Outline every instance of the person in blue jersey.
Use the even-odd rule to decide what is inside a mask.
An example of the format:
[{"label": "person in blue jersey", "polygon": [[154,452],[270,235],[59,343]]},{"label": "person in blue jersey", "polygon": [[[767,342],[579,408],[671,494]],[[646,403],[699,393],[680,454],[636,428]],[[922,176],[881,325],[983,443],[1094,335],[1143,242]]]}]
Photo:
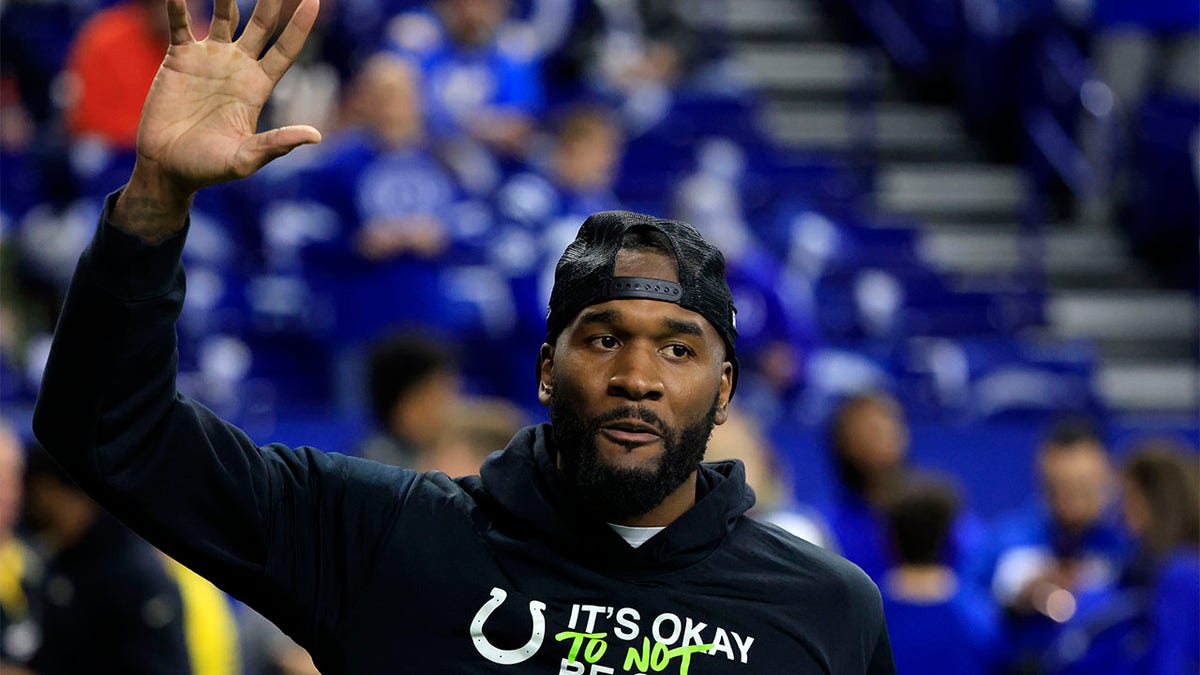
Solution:
[{"label": "person in blue jersey", "polygon": [[975,582],[990,592],[998,604],[1006,609],[1005,634],[1010,668],[1016,671],[1035,666],[1077,610],[1079,596],[1105,589],[1115,583],[1129,551],[1129,541],[1115,514],[1116,483],[1105,447],[1096,432],[1086,423],[1068,419],[1053,426],[1038,451],[1036,462],[1043,500],[997,521],[972,567]]},{"label": "person in blue jersey", "polygon": [[[367,61],[355,81],[348,104],[350,118],[358,122],[332,141],[312,164],[299,172],[291,189],[302,203],[315,204],[332,215],[333,228],[304,250],[305,273],[316,297],[331,304],[335,320],[330,324],[329,344],[338,355],[336,393],[340,406],[351,407],[362,398],[366,345],[382,332],[400,324],[444,329],[447,319],[443,268],[455,250],[454,211],[464,196],[454,173],[428,149],[421,112],[418,74],[408,62],[383,51]],[[394,297],[407,297],[406,303],[390,302]]]},{"label": "person in blue jersey", "polygon": [[558,113],[552,122],[553,148],[544,167],[531,169],[514,176],[506,182],[497,195],[498,206],[503,218],[531,230],[545,231],[555,219],[586,217],[589,213],[613,208],[617,202],[613,189],[622,154],[624,137],[620,126],[609,110],[600,106],[577,104]]},{"label": "person in blue jersey", "polygon": [[951,485],[935,478],[919,477],[910,480],[891,501],[887,509],[888,528],[897,564],[889,570],[881,587],[898,671],[928,675],[985,675],[991,672],[999,643],[999,618],[997,609],[988,596],[962,580],[945,559],[946,543],[959,507],[959,498]]},{"label": "person in blue jersey", "polygon": [[266,48],[281,9],[278,0],[261,0],[237,40],[238,10],[234,0],[217,0],[208,39],[196,41],[183,0],[168,0],[171,47],[148,97],[139,132],[139,160],[127,184],[108,198],[92,243],[80,258],[49,357],[33,422],[34,432],[75,479],[116,515],[170,554],[264,615],[307,650],[322,673],[669,673],[673,675],[805,674],[888,675],[895,672],[879,591],[863,572],[842,558],[745,515],[755,502],[740,462],[702,462],[711,430],[726,421],[738,374],[735,311],[721,253],[688,224],[620,210],[589,215],[558,261],[541,347],[529,346],[527,379],[552,421],[522,429],[473,476],[453,478],[437,471],[423,473],[306,447],[261,444],[175,388],[175,324],[186,291],[182,257],[192,196],[206,186],[252,174],[272,159],[321,137],[311,125],[256,131],[258,111],[303,44],[317,14],[317,0],[302,0],[273,46]]},{"label": "person in blue jersey", "polygon": [[[869,391],[848,396],[838,404],[827,422],[826,437],[838,482],[834,497],[823,509],[842,553],[878,582],[895,561],[887,529],[886,508],[896,489],[902,487],[910,469],[908,459],[910,434],[898,401],[883,392]],[[961,510],[955,518],[946,541],[946,559],[955,570],[963,571],[983,539],[983,524],[975,514]]]},{"label": "person in blue jersey", "polygon": [[1140,582],[1149,592],[1149,648],[1145,668],[1155,675],[1178,675],[1200,672],[1200,466],[1195,450],[1170,441],[1150,441],[1137,447],[1126,460],[1121,472],[1125,523],[1137,539],[1140,573],[1135,573],[1128,583]]},{"label": "person in blue jersey", "polygon": [[439,140],[452,140],[462,135],[480,141],[488,150],[509,156],[521,156],[524,152],[543,101],[542,81],[535,58],[535,45],[531,37],[519,32],[502,30],[509,8],[508,0],[435,0],[428,11],[402,13],[391,20],[385,40],[390,48],[416,64],[423,81],[422,92],[426,102],[425,115],[431,134]]},{"label": "person in blue jersey", "polygon": [[[613,190],[623,145],[623,133],[609,110],[599,106],[577,105],[560,112],[552,124],[554,142],[544,166],[531,167],[510,177],[496,193],[494,200],[498,227],[479,243],[490,264],[505,275],[511,287],[518,318],[517,335],[536,340],[544,327],[545,309],[553,282],[554,266],[561,251],[573,238],[579,223],[591,213],[618,208],[619,202]],[[517,400],[528,399],[532,393],[520,385],[519,370],[502,377],[511,384],[503,393]]]},{"label": "person in blue jersey", "polygon": [[1078,610],[1045,658],[1045,671],[1054,675],[1177,675],[1200,672],[1200,467],[1195,450],[1166,438],[1141,441],[1129,451],[1121,471],[1123,518],[1135,541],[1135,549],[1115,586],[1080,597]]},{"label": "person in blue jersey", "polygon": [[778,253],[766,246],[748,222],[743,202],[741,182],[745,181],[746,150],[733,140],[719,137],[706,139],[696,147],[695,171],[679,181],[674,190],[671,207],[676,217],[694,224],[721,249],[727,260],[727,276],[736,301],[741,310],[739,317],[739,335],[744,355],[743,392],[759,419],[772,423],[786,417],[800,401],[807,361],[817,342],[815,313],[810,282],[783,264]]}]

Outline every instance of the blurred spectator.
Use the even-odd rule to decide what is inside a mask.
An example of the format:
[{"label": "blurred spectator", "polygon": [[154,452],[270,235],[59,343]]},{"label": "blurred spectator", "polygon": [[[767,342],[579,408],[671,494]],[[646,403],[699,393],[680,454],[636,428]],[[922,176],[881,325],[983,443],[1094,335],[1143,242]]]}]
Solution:
[{"label": "blurred spectator", "polygon": [[48,551],[44,581],[38,592],[40,644],[27,665],[40,675],[73,674],[85,663],[89,672],[132,674],[191,673],[189,655],[185,638],[183,608],[179,589],[165,570],[157,552],[105,512],[86,495],[61,470],[43,449],[36,447],[30,450],[25,486],[29,519]]},{"label": "blurred spectator", "polygon": [[229,598],[210,582],[166,555],[160,555],[166,570],[178,587],[183,605],[184,629],[192,675],[235,675],[240,673],[240,659],[238,649],[238,629]]},{"label": "blurred spectator", "polygon": [[94,230],[94,224],[90,223],[96,205],[85,198],[80,180],[76,176],[67,157],[59,153],[50,153],[39,160],[37,168],[44,188],[41,201],[26,212],[19,222],[11,240],[12,245],[19,252],[13,272],[20,284],[22,299],[27,303],[23,313],[29,333],[52,331],[76,260],[89,241]]},{"label": "blurred spectator", "polygon": [[16,79],[5,74],[0,76],[0,197],[0,232],[7,236],[15,223],[42,198],[41,189],[36,163],[35,126],[34,121],[18,91]]},{"label": "blurred spectator", "polygon": [[431,338],[418,335],[399,335],[382,339],[373,347],[368,364],[368,382],[371,410],[380,431],[363,445],[359,454],[364,458],[406,468],[416,468],[424,463],[447,426],[459,398],[459,377],[456,363],[451,353]]},{"label": "blurred spectator", "polygon": [[783,265],[778,254],[764,247],[747,222],[742,195],[747,159],[745,150],[730,138],[707,138],[697,146],[694,171],[676,186],[672,199],[673,217],[692,224],[721,249],[726,261],[726,272],[738,312],[738,349],[742,370],[739,382],[739,395],[761,419],[774,421],[781,418],[799,392],[806,364],[805,359],[817,339],[811,286],[808,281]]},{"label": "blurred spectator", "polygon": [[[539,344],[545,338],[545,314],[558,253],[572,240],[581,222],[591,213],[618,208],[619,203],[612,190],[623,148],[623,133],[609,110],[585,103],[564,109],[552,122],[553,141],[542,164],[511,176],[495,194],[496,227],[477,243],[489,265],[506,279],[515,311],[516,323],[509,344]],[[501,384],[493,391],[531,406],[536,405],[535,389],[525,385],[527,376],[526,363],[497,363],[492,359],[490,379]]]},{"label": "blurred spectator", "polygon": [[[367,35],[378,35],[378,18],[369,26],[347,27],[347,5],[354,2],[347,3],[342,1],[322,3],[308,41],[296,60],[280,80],[272,97],[267,103],[259,119],[259,128],[270,128],[295,124],[314,125],[325,133],[337,129],[341,122],[338,118],[340,99],[344,93],[343,86],[361,69],[365,62],[378,48],[378,38],[372,39]],[[282,7],[272,40],[279,36],[299,1],[287,0]],[[250,12],[244,12],[241,18],[244,25]]]},{"label": "blurred spectator", "polygon": [[[444,208],[452,190],[448,180],[423,151],[424,127],[421,117],[421,98],[418,92],[417,73],[401,61],[387,55],[378,55],[366,63],[356,79],[348,102],[352,119],[359,121],[366,137],[351,137],[348,146],[369,145],[380,159],[409,159],[398,167],[384,167],[384,170],[411,170],[418,175],[388,174],[388,182],[367,172],[357,174],[357,203],[365,220],[354,243],[357,252],[369,261],[385,260],[409,251],[427,257],[441,252],[445,245],[445,235],[438,211]],[[415,193],[428,188],[424,202],[418,194],[400,195],[387,203],[385,190],[402,188]],[[382,202],[370,204],[371,196]],[[405,183],[404,178],[412,178],[412,184]],[[369,183],[373,177],[380,182]]]},{"label": "blurred spectator", "polygon": [[890,503],[887,513],[891,541],[895,551],[897,564],[887,574],[881,590],[898,672],[930,674],[964,675],[989,673],[998,648],[999,624],[994,605],[971,584],[963,583],[945,558],[946,544],[957,515],[959,499],[954,488],[942,481],[922,478],[911,480]]},{"label": "blurred spectator", "polygon": [[[308,228],[299,248],[304,272],[317,298],[333,308],[326,335],[337,355],[337,400],[343,411],[356,407],[365,388],[360,374],[364,345],[384,330],[400,324],[461,330],[461,317],[447,299],[446,263],[454,258],[460,200],[460,185],[444,164],[430,154],[426,146],[416,71],[407,62],[382,52],[370,59],[352,85],[348,106],[359,125],[326,142],[312,164],[300,172],[292,186],[298,207],[292,215],[305,222],[288,224],[289,228]],[[268,241],[280,239],[268,231]],[[289,257],[273,251],[274,258]]]},{"label": "blurred spectator", "polygon": [[544,69],[551,94],[567,100],[589,93],[602,95],[619,101],[626,124],[636,132],[647,129],[662,118],[670,108],[672,91],[684,81],[704,79],[701,71],[719,55],[720,37],[697,21],[716,3],[678,2],[671,0],[577,0],[573,5],[572,29],[558,44],[544,46],[548,51]]},{"label": "blurred spectator", "polygon": [[824,548],[837,549],[834,537],[820,515],[813,509],[797,502],[787,474],[779,458],[752,418],[736,410],[730,410],[728,418],[724,424],[714,427],[705,456],[705,461],[740,460],[744,464],[747,482],[755,492],[756,502],[749,516],[777,525],[792,534]]},{"label": "blurred spectator", "polygon": [[464,398],[455,405],[443,431],[429,453],[419,459],[415,467],[418,471],[441,471],[453,477],[477,475],[483,462],[494,452],[505,448],[514,435],[526,422],[524,414],[514,405],[503,399],[495,398]]},{"label": "blurred spectator", "polygon": [[1047,656],[1046,670],[1057,675],[1177,675],[1200,672],[1200,468],[1195,451],[1165,438],[1139,443],[1128,456],[1122,471],[1124,519],[1138,546],[1116,587],[1081,597],[1079,610]]},{"label": "blurred spectator", "polygon": [[612,191],[622,152],[623,134],[619,124],[608,110],[600,107],[576,106],[562,114],[556,126],[556,141],[550,178],[562,193],[567,206],[563,211],[573,214],[588,214],[611,207],[617,201]]},{"label": "blurred spectator", "polygon": [[7,421],[0,419],[0,670],[18,675],[23,672],[18,665],[28,661],[37,647],[38,634],[35,619],[37,615],[35,588],[40,584],[43,572],[41,559],[15,532],[22,502],[24,465],[24,453],[19,440]]},{"label": "blurred spectator", "polygon": [[1143,582],[1151,593],[1149,612],[1151,637],[1147,668],[1156,675],[1171,675],[1200,672],[1200,467],[1195,451],[1167,441],[1145,443],[1132,453],[1122,470],[1125,523],[1138,542]]},{"label": "blurred spectator", "polygon": [[497,194],[496,201],[504,229],[497,242],[489,242],[494,262],[514,276],[524,276],[535,272],[541,275],[536,298],[526,298],[526,309],[533,312],[528,318],[544,330],[545,310],[558,253],[574,236],[580,223],[592,213],[617,208],[618,202],[612,190],[621,156],[623,139],[621,129],[608,111],[599,107],[579,106],[563,111],[554,126],[554,146],[545,170],[519,173],[507,181]]},{"label": "blurred spectator", "polygon": [[618,123],[607,110],[601,107],[580,105],[566,110],[559,115],[554,126],[554,145],[545,171],[520,173],[509,180],[498,193],[497,198],[502,216],[536,234],[545,232],[558,220],[578,221],[596,211],[611,210],[617,202],[612,190],[622,151],[623,135]]},{"label": "blurred spectator", "polygon": [[[154,77],[166,54],[168,42],[167,16],[162,4],[154,0],[121,0],[99,10],[85,21],[72,41],[63,71],[56,86],[60,89],[70,166],[83,196],[98,200],[123,183],[135,163],[134,148],[142,107]],[[193,34],[199,39],[206,38],[211,12],[207,3],[187,0]],[[88,205],[89,213],[98,206]]]},{"label": "blurred spectator", "polygon": [[[839,487],[827,516],[842,554],[878,582],[893,564],[893,555],[886,524],[886,507],[897,489],[904,485],[908,471],[909,431],[898,403],[888,395],[876,391],[849,396],[837,406],[828,423],[826,439],[831,452]],[[976,549],[982,536],[982,523],[970,512],[960,512],[952,525],[944,560],[961,572],[970,553]]]},{"label": "blurred spectator", "polygon": [[1037,453],[1037,469],[1045,501],[999,521],[974,567],[975,579],[991,592],[997,603],[1008,611],[1007,628],[1011,669],[1033,668],[1060,631],[1062,625],[1076,613],[1078,595],[1098,591],[1113,584],[1128,552],[1127,538],[1111,516],[1115,485],[1107,453],[1099,437],[1089,425],[1075,421],[1066,421],[1054,426]]},{"label": "blurred spectator", "polygon": [[1164,0],[1148,3],[1125,0],[1096,0],[1091,6],[1093,35],[1091,49],[1097,75],[1104,84],[1085,93],[1084,104],[1094,109],[1099,106],[1106,120],[1110,113],[1114,128],[1108,129],[1092,124],[1081,128],[1083,149],[1106,180],[1084,206],[1083,218],[1092,224],[1107,225],[1113,222],[1133,196],[1136,166],[1134,152],[1137,141],[1137,122],[1150,95],[1157,92],[1184,97],[1193,101],[1200,97],[1200,4],[1189,0]]},{"label": "blurred spectator", "polygon": [[39,132],[53,133],[58,112],[54,82],[62,70],[72,41],[81,23],[102,4],[91,0],[14,0],[0,5],[0,76],[9,81],[10,77],[15,88],[4,96],[13,94],[27,112]]},{"label": "blurred spectator", "polygon": [[[83,26],[72,44],[66,67],[66,84],[68,95],[66,118],[69,133],[76,140],[96,138],[113,149],[133,149],[142,107],[151,83],[166,53],[168,32],[166,14],[157,0],[125,0],[93,15]],[[202,22],[194,21],[194,28],[204,30]]]},{"label": "blurred spectator", "polygon": [[[0,296],[0,405],[29,402],[31,396],[21,369],[24,359],[25,336],[28,323],[26,303],[21,287],[16,283],[15,268],[19,260],[19,254],[11,240],[12,230],[6,213],[0,212],[0,287],[5,290]],[[0,185],[5,179],[13,174],[0,163]],[[0,145],[0,154],[5,148]],[[6,190],[3,201],[7,201]]]},{"label": "blurred spectator", "polygon": [[391,48],[412,61],[421,73],[426,116],[432,135],[438,139],[451,139],[464,134],[503,155],[523,156],[543,98],[541,78],[534,60],[536,46],[531,37],[523,33],[502,30],[509,11],[508,0],[434,0],[430,10],[400,14],[392,20],[388,28]]},{"label": "blurred spectator", "polygon": [[830,515],[830,522],[843,554],[878,581],[890,565],[886,560],[888,548],[883,518],[884,509],[893,492],[903,481],[908,450],[909,433],[896,400],[884,394],[866,393],[847,398],[833,413],[827,431],[827,439],[841,491],[836,505]]}]

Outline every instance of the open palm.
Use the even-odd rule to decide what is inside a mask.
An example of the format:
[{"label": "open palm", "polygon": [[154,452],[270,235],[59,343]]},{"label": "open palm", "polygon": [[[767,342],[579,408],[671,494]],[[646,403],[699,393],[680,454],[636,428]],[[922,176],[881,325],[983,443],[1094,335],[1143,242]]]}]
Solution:
[{"label": "open palm", "polygon": [[170,46],[148,94],[139,127],[137,143],[138,163],[145,163],[183,192],[193,192],[208,185],[248,176],[271,160],[302,144],[319,142],[321,134],[312,126],[288,126],[256,134],[258,115],[275,85],[296,58],[316,18],[319,0],[302,0],[282,34],[264,55],[263,51],[278,23],[281,0],[259,0],[244,32],[236,41],[232,40],[239,18],[234,0],[216,0],[208,39],[197,42],[191,32],[185,0],[166,0],[170,27]]}]

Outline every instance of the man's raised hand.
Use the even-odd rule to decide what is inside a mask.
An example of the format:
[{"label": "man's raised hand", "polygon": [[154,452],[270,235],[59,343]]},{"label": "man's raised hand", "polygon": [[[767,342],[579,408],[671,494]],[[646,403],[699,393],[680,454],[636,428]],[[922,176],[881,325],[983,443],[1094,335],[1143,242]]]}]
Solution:
[{"label": "man's raised hand", "polygon": [[287,126],[256,134],[257,119],[273,88],[298,55],[318,14],[318,0],[301,0],[289,22],[269,50],[263,51],[275,30],[279,17],[281,0],[259,0],[242,35],[233,40],[239,17],[235,0],[216,0],[208,38],[198,42],[192,34],[186,0],[166,0],[170,31],[170,45],[145,101],[138,132],[136,166],[111,218],[115,226],[152,241],[164,239],[182,228],[192,195],[205,186],[248,176],[270,161],[303,144],[320,142],[320,132],[308,125]]}]

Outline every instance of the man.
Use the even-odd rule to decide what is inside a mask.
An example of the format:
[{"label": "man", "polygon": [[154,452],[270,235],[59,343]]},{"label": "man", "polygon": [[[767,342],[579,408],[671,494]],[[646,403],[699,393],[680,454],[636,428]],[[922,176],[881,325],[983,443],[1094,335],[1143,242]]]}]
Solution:
[{"label": "man", "polygon": [[433,453],[460,400],[461,383],[456,361],[451,351],[431,337],[415,333],[386,336],[373,346],[368,360],[366,377],[371,411],[379,431],[362,445],[358,454],[367,459],[405,468],[417,468]]},{"label": "man", "polygon": [[21,513],[24,489],[25,455],[19,438],[7,420],[0,416],[0,672],[21,674],[28,673],[17,664],[26,663],[39,646],[39,635],[35,620],[37,613],[35,589],[41,584],[43,567],[41,556],[15,532]]},{"label": "man", "polygon": [[[842,553],[878,582],[896,562],[894,552],[889,543],[886,511],[896,489],[903,485],[911,469],[909,459],[910,432],[899,403],[885,392],[867,391],[847,397],[837,405],[827,424],[826,437],[839,484],[831,504],[826,507],[826,516]],[[965,567],[972,551],[976,550],[983,537],[983,526],[978,517],[964,509],[957,513],[947,540],[947,562],[958,571]]]},{"label": "man", "polygon": [[[447,329],[448,270],[457,243],[454,213],[465,197],[456,176],[428,149],[417,72],[411,64],[393,54],[380,52],[367,59],[355,77],[347,109],[356,125],[335,137],[296,177],[290,188],[311,220],[314,233],[332,216],[333,227],[309,243],[303,254],[305,276],[317,298],[332,305],[336,320],[331,323],[327,338],[335,359],[335,395],[342,410],[364,403],[362,393],[366,388],[363,365],[370,343],[392,327],[410,323]],[[405,303],[392,302],[392,298],[408,297]]]},{"label": "man", "polygon": [[534,126],[533,117],[542,106],[542,84],[536,61],[532,36],[501,30],[510,10],[508,0],[436,0],[428,10],[402,13],[388,22],[386,41],[389,48],[413,62],[420,71],[429,129],[436,140],[455,139],[465,134],[478,141],[491,151],[507,156],[522,156]]},{"label": "man", "polygon": [[711,427],[725,419],[736,381],[733,309],[719,254],[689,226],[623,212],[589,217],[560,263],[537,369],[539,399],[550,408],[552,423],[524,429],[476,475],[456,480],[306,448],[258,447],[240,431],[174,390],[174,321],[184,294],[179,257],[191,194],[206,185],[251,173],[269,160],[321,137],[311,126],[286,127],[255,135],[256,113],[301,46],[317,12],[316,0],[302,0],[280,38],[259,58],[279,12],[276,0],[260,1],[241,38],[232,42],[238,16],[233,0],[218,0],[208,40],[195,42],[182,0],[168,0],[172,45],[146,104],[139,135],[139,162],[125,189],[108,200],[95,240],[80,262],[59,326],[35,415],[34,430],[65,467],[112,511],[178,559],[254,607],[304,646],[324,673],[889,673],[894,672],[878,591],[861,572],[841,559],[741,515],[754,503],[739,463],[699,464]]},{"label": "man", "polygon": [[1116,520],[1113,504],[1117,492],[1113,473],[1103,442],[1089,425],[1068,420],[1053,427],[1037,452],[1037,469],[1043,492],[1043,504],[1035,504],[1000,520],[974,564],[973,576],[1007,612],[1008,654],[1012,657],[1014,673],[1037,662],[1061,630],[1062,624],[1074,616],[1079,596],[1107,589],[1115,580],[1131,546]]},{"label": "man", "polygon": [[40,542],[45,545],[47,558],[41,582],[37,589],[37,646],[26,664],[34,673],[50,675],[84,672],[103,674],[186,674],[193,673],[186,639],[184,607],[179,588],[156,551],[102,509],[76,486],[41,448],[34,447],[30,449],[26,473],[27,512]]},{"label": "man", "polygon": [[970,584],[963,584],[953,567],[948,564],[946,551],[960,501],[953,485],[933,477],[909,478],[888,505],[886,514],[889,533],[896,561],[881,585],[886,613],[893,628],[890,633],[899,670],[912,673],[961,675],[991,673],[999,638],[999,620],[989,597]]}]

